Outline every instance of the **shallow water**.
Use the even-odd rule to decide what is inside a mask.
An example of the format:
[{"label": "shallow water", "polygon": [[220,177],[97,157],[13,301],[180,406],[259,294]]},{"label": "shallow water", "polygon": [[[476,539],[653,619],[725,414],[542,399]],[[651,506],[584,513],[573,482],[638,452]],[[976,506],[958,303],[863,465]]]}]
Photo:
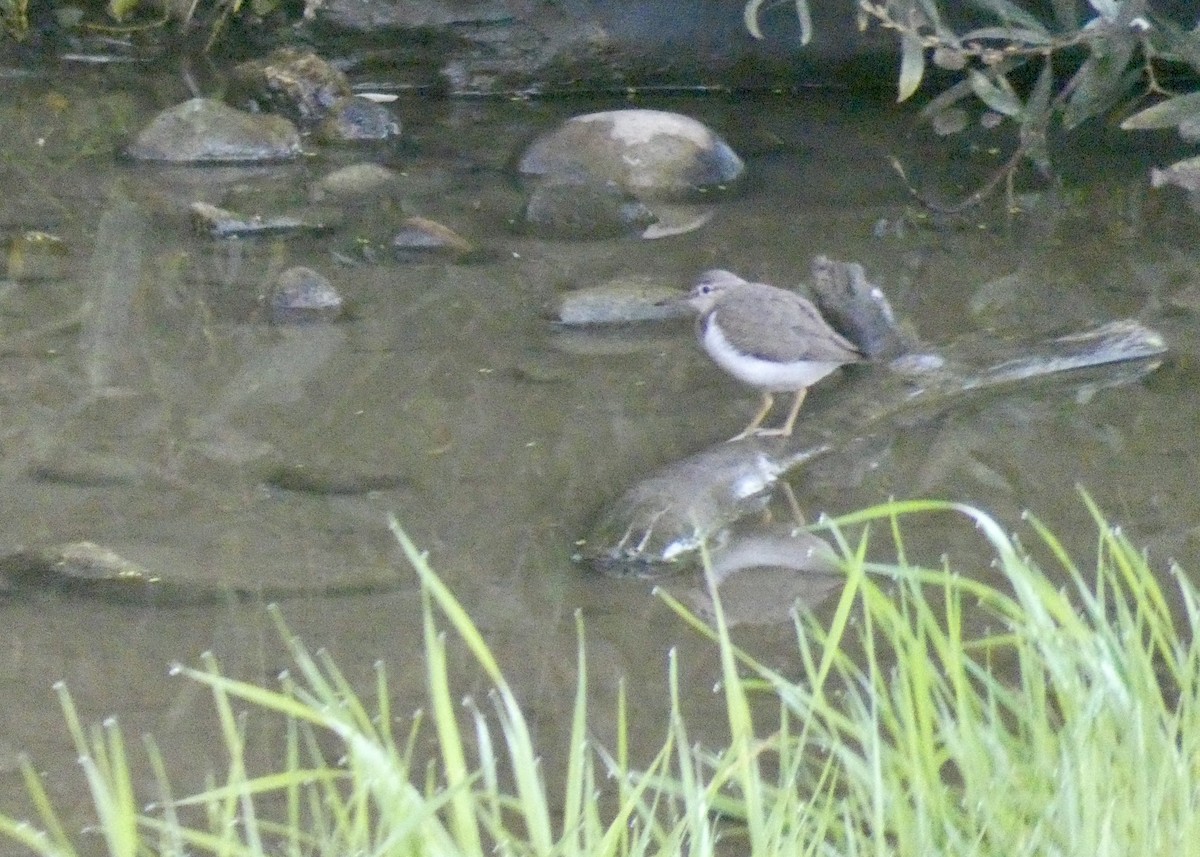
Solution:
[{"label": "shallow water", "polygon": [[[574,679],[574,610],[583,610],[592,659],[595,732],[606,738],[618,676],[627,677],[635,717],[650,744],[662,734],[666,651],[678,646],[697,739],[720,741],[722,724],[712,719],[713,654],[636,581],[596,577],[569,560],[596,513],[639,476],[737,431],[758,401],[709,364],[683,324],[618,339],[561,335],[542,316],[557,291],[637,272],[685,282],[713,265],[779,284],[803,280],[816,253],[861,262],[923,338],[935,343],[981,329],[1051,335],[1135,315],[1167,333],[1173,352],[1162,367],[1138,383],[1032,384],[977,396],[859,453],[853,467],[820,464],[790,480],[806,514],[846,512],[890,497],[931,496],[977,503],[1014,529],[1031,508],[1088,561],[1095,535],[1074,487],[1079,484],[1163,566],[1170,556],[1197,570],[1197,322],[1197,217],[1176,192],[1146,190],[1147,163],[1164,161],[1127,138],[1071,158],[1064,202],[1028,197],[1032,211],[1010,219],[995,205],[964,224],[937,228],[911,214],[911,197],[886,160],[893,153],[946,194],[969,192],[991,155],[912,133],[907,111],[833,94],[584,102],[399,102],[408,140],[383,160],[408,176],[397,212],[436,218],[491,251],[488,262],[346,265],[336,259],[374,219],[324,239],[219,243],[192,235],[177,202],[242,184],[301,199],[314,178],[365,154],[339,149],[261,177],[203,170],[167,171],[117,164],[111,155],[119,136],[185,94],[176,82],[89,73],[5,84],[0,104],[10,134],[0,174],[7,231],[36,228],[62,236],[69,251],[60,276],[0,283],[0,340],[21,345],[0,357],[0,547],[89,539],[171,574],[244,587],[399,579],[391,593],[287,599],[283,614],[310,647],[325,647],[366,695],[376,658],[389,663],[398,714],[421,706],[420,604],[414,576],[398,555],[384,521],[393,512],[478,621],[529,709],[548,756],[561,746]],[[153,731],[185,790],[222,758],[210,735],[208,697],[166,671],[210,648],[230,673],[270,683],[287,659],[259,603],[144,608],[45,598],[0,601],[0,810],[21,803],[14,753],[26,750],[47,773],[50,792],[78,808],[82,782],[49,685],[65,678],[87,720],[116,714],[130,736]],[[566,115],[628,104],[676,109],[707,121],[748,158],[749,184],[699,231],[656,241],[547,242],[517,235],[509,224],[520,198],[508,166],[527,140]],[[296,263],[324,271],[355,305],[352,320],[326,327],[269,328],[258,300],[273,273]],[[255,464],[266,447],[300,463],[396,476],[399,488],[360,495],[317,496],[266,486]],[[967,524],[931,517],[906,530],[912,556],[933,562],[944,550],[970,571],[985,560]],[[788,625],[747,623],[738,633],[764,660],[792,673]],[[806,409],[836,401],[837,379],[814,390]],[[460,691],[483,689],[467,669]]]}]

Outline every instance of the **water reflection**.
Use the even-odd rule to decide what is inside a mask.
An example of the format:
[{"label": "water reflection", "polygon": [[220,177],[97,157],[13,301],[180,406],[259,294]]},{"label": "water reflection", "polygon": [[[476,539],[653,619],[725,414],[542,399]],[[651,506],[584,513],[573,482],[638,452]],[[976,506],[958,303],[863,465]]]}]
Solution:
[{"label": "water reflection", "polygon": [[[1080,199],[1040,221],[987,212],[970,228],[944,232],[905,218],[908,195],[881,155],[895,148],[936,175],[941,150],[905,137],[893,108],[807,98],[662,104],[701,117],[734,143],[759,136],[779,142],[750,156],[750,186],[696,231],[652,241],[549,242],[515,234],[508,221],[520,198],[501,163],[563,114],[620,104],[408,104],[400,107],[414,143],[393,159],[407,181],[394,213],[435,218],[494,254],[482,263],[344,264],[344,250],[386,215],[375,208],[334,236],[297,242],[214,244],[189,233],[185,216],[168,213],[179,195],[98,157],[72,171],[51,170],[36,150],[9,153],[28,175],[46,169],[44,196],[80,202],[49,224],[71,246],[74,269],[61,281],[7,283],[0,292],[1,547],[91,539],[143,564],[208,581],[265,581],[302,588],[359,575],[400,575],[403,583],[384,596],[290,600],[284,614],[312,647],[326,646],[368,696],[377,657],[391,663],[399,713],[421,704],[417,598],[385,528],[393,511],[477,618],[552,748],[571,697],[574,607],[583,607],[596,657],[596,711],[609,711],[617,676],[628,677],[639,721],[657,736],[666,648],[681,646],[691,712],[712,711],[713,663],[705,645],[650,598],[644,581],[590,578],[570,562],[575,541],[602,507],[645,473],[726,437],[743,424],[754,403],[700,354],[685,323],[619,350],[568,344],[539,314],[558,291],[639,273],[685,285],[701,269],[720,266],[783,285],[803,276],[817,253],[860,261],[887,290],[898,314],[934,343],[985,327],[1043,334],[1152,311],[1195,283],[1195,218],[1168,197],[1130,194],[1144,175],[1123,152],[1081,184]],[[889,497],[921,493],[978,503],[1015,527],[1024,508],[1035,509],[1085,561],[1094,536],[1073,486],[1081,481],[1134,538],[1187,561],[1196,554],[1195,311],[1175,308],[1151,318],[1169,334],[1176,358],[1147,380],[1078,397],[1060,388],[1013,388],[915,425],[882,455],[865,444],[857,467],[801,473],[795,484],[807,512],[840,512]],[[11,599],[0,605],[8,633],[0,653],[0,743],[33,752],[62,793],[79,797],[72,752],[54,717],[49,681],[67,678],[86,717],[119,714],[132,731],[156,731],[180,770],[203,772],[212,758],[205,702],[165,677],[166,664],[213,647],[231,672],[270,682],[285,661],[253,603],[150,610],[68,601]],[[278,270],[304,264],[329,276],[355,307],[350,320],[333,326],[279,329],[263,324],[258,297]],[[395,475],[389,488],[337,493],[288,490],[266,478],[281,462],[327,472]],[[978,560],[977,544],[934,523],[907,536],[913,557]],[[790,626],[739,627],[763,658],[786,666],[793,651]],[[280,172],[296,196],[355,153],[326,152],[319,161]],[[755,596],[787,604],[822,583],[794,576],[765,580]],[[0,807],[21,786],[0,762]],[[876,238],[880,217],[914,224]],[[696,737],[720,740],[720,724],[709,721]],[[814,414],[835,387],[812,393]],[[89,91],[71,90],[85,113]]]}]

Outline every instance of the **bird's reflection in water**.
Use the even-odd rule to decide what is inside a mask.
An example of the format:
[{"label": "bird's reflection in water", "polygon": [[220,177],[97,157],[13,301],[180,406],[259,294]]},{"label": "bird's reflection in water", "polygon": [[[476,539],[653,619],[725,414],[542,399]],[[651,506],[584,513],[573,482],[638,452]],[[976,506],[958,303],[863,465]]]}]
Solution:
[{"label": "bird's reflection in water", "polygon": [[[771,524],[752,532],[736,533],[711,555],[712,570],[728,625],[765,625],[789,622],[793,606],[811,606],[820,602],[838,586],[843,578],[836,570],[836,557],[829,544],[813,534],[794,531],[796,525],[789,523]],[[711,621],[714,615],[712,599],[701,575],[695,585],[679,594],[701,617]]]}]

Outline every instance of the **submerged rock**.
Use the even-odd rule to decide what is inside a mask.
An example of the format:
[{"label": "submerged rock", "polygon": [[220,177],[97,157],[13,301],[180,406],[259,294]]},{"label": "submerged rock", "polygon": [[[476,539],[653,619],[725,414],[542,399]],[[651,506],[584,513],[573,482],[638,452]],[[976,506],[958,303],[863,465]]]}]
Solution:
[{"label": "submerged rock", "polygon": [[147,595],[161,581],[159,577],[142,566],[127,559],[111,549],[89,541],[82,541],[18,551],[0,557],[0,592],[30,589],[63,593],[85,592],[97,595],[135,598]]},{"label": "submerged rock", "polygon": [[609,238],[644,234],[647,228],[657,222],[657,217],[644,203],[611,184],[577,185],[555,182],[539,182],[531,191],[524,212],[524,220],[533,234],[549,238]]},{"label": "submerged rock", "polygon": [[656,110],[626,109],[575,116],[533,142],[518,162],[521,174],[563,184],[610,186],[643,199],[686,199],[709,190],[719,189],[737,181],[744,171],[744,162],[723,139],[702,123],[684,115]]},{"label": "submerged rock", "polygon": [[267,236],[284,236],[325,232],[333,228],[333,224],[318,217],[307,214],[297,214],[247,215],[202,202],[195,202],[190,206],[193,228],[199,233],[218,239],[225,238]]},{"label": "submerged rock", "polygon": [[314,133],[317,138],[328,143],[377,142],[398,138],[401,132],[400,122],[387,106],[356,96],[349,96],[338,99],[330,106],[325,116],[317,126]]},{"label": "submerged rock", "polygon": [[177,606],[226,602],[230,600],[271,599],[298,596],[330,596],[390,591],[400,585],[401,579],[391,575],[379,576],[366,575],[321,583],[259,582],[252,580],[226,583],[182,574],[175,570],[158,572],[127,558],[111,548],[88,540],[51,545],[30,547],[0,555],[0,596],[45,596],[78,597],[139,606]]},{"label": "submerged rock", "polygon": [[403,178],[400,173],[392,169],[373,163],[357,163],[336,170],[326,175],[315,185],[310,195],[315,202],[328,198],[343,203],[359,203],[390,196],[398,196],[402,190]]},{"label": "submerged rock", "polygon": [[299,133],[295,126],[283,117],[247,113],[212,99],[196,98],[162,111],[147,124],[124,150],[124,155],[134,160],[192,164],[251,163],[292,160],[301,153]]},{"label": "submerged rock", "polygon": [[314,53],[291,48],[280,48],[264,58],[251,60],[236,66],[231,74],[230,101],[243,103],[259,111],[282,114],[307,130],[313,128],[328,116],[336,103],[353,94],[345,74]]},{"label": "submerged rock", "polygon": [[653,277],[642,275],[631,275],[610,280],[602,284],[566,292],[559,296],[552,312],[553,320],[565,326],[582,326],[663,320],[686,317],[692,312],[680,299],[680,290],[675,286]]},{"label": "submerged rock", "polygon": [[450,228],[436,221],[419,217],[409,217],[402,222],[400,228],[392,239],[391,246],[398,261],[419,261],[423,259],[436,257],[461,258],[473,253],[475,249],[471,243]]},{"label": "submerged rock", "polygon": [[272,290],[269,299],[270,315],[273,323],[286,324],[334,321],[342,314],[344,302],[339,292],[325,276],[305,266],[295,266],[281,273]]}]

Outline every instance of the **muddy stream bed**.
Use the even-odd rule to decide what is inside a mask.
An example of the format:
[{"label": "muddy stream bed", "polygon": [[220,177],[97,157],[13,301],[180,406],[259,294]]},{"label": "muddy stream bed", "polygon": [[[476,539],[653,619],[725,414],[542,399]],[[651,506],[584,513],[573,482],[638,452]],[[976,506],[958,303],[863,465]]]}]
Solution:
[{"label": "muddy stream bed", "polygon": [[[941,194],[965,193],[1001,155],[913,130],[906,110],[837,93],[583,101],[398,101],[404,140],[388,149],[327,148],[294,165],[242,173],[215,168],[167,171],[117,162],[115,146],[161,107],[187,97],[180,82],[87,70],[52,79],[1,81],[0,222],[10,238],[35,229],[62,241],[53,251],[29,247],[0,288],[0,554],[37,544],[95,541],[142,565],[234,595],[191,603],[124,604],[47,592],[0,596],[0,811],[24,806],[15,753],[29,752],[74,821],[83,822],[83,784],[50,684],[65,679],[86,720],[116,715],[130,736],[153,731],[183,794],[221,761],[205,693],[167,675],[168,665],[212,649],[230,674],[271,683],[287,659],[255,592],[285,593],[283,616],[311,647],[325,647],[365,695],[374,687],[373,662],[385,660],[401,717],[423,704],[418,590],[386,527],[393,513],[477,620],[526,705],[549,757],[565,736],[573,682],[573,611],[583,610],[591,650],[594,730],[603,739],[621,675],[649,747],[661,736],[667,650],[678,646],[696,738],[720,742],[713,653],[653,598],[645,580],[603,577],[571,560],[599,513],[641,476],[725,439],[746,423],[758,399],[708,363],[685,321],[601,333],[558,330],[545,315],[559,293],[637,274],[684,286],[711,266],[782,286],[805,278],[816,254],[858,262],[886,291],[898,316],[930,344],[993,333],[1045,338],[1132,317],[1163,333],[1170,350],[1153,372],[1088,374],[985,390],[887,435],[787,476],[805,515],[846,512],[891,497],[938,497],[978,504],[1013,529],[1031,508],[1088,564],[1095,534],[1075,489],[1080,484],[1164,569],[1169,556],[1198,568],[1200,219],[1176,189],[1149,190],[1148,167],[1174,158],[1127,137],[1092,143],[1072,161],[1063,193],[1022,196],[1027,211],[1009,219],[999,204],[950,225],[923,218],[887,159],[895,154]],[[701,118],[746,158],[748,181],[701,229],[660,239],[552,240],[524,236],[512,227],[521,198],[510,165],[532,136],[572,114],[624,106],[661,107]],[[203,186],[300,195],[334,167],[371,159],[401,170],[405,182],[389,205],[319,237],[218,240],[196,234],[170,203]],[[829,592],[825,582],[776,575],[736,593],[739,640],[787,673],[793,632],[780,605]],[[324,273],[349,301],[349,318],[332,324],[268,325],[261,298],[270,279],[294,264]],[[398,261],[355,253],[378,221],[415,215],[443,222],[484,251],[461,260]],[[927,518],[906,530],[910,556],[932,562],[945,552],[968,573],[987,563],[965,522]],[[835,408],[843,381],[833,377],[811,392],[800,422]],[[668,585],[702,605],[695,580],[685,574]],[[267,758],[276,732],[250,724]],[[460,690],[482,689],[468,668]]]}]

